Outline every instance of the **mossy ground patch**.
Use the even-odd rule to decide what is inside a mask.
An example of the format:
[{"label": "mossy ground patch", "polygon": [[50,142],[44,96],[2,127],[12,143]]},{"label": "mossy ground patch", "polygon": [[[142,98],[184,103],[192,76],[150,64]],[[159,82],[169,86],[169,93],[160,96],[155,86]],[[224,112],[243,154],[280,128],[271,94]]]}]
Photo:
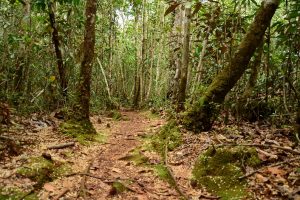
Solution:
[{"label": "mossy ground patch", "polygon": [[69,173],[71,173],[71,168],[68,164],[64,163],[51,161],[46,159],[42,157],[31,157],[33,158],[29,158],[27,163],[21,167],[17,169],[17,174],[20,176],[28,178],[36,182],[40,186],[44,184],[42,183],[48,182],[65,175]]},{"label": "mossy ground patch", "polygon": [[247,198],[249,195],[246,190],[247,186],[245,180],[240,180],[239,177],[243,175],[242,168],[243,165],[253,166],[257,166],[261,163],[254,148],[236,147],[233,148],[228,148],[210,149],[201,155],[199,157],[195,164],[193,171],[193,178],[199,186],[204,186],[210,191],[221,197],[221,198],[225,200],[242,199]]},{"label": "mossy ground patch", "polygon": [[107,139],[108,134],[100,132],[98,134],[95,130],[91,122],[87,121],[80,121],[68,120],[70,121],[63,122],[60,126],[59,131],[64,134],[68,135],[75,138],[80,144],[84,145],[88,145],[92,142],[104,143],[108,140]]},{"label": "mossy ground patch", "polygon": [[148,139],[151,146],[154,150],[162,154],[164,154],[166,144],[167,146],[169,151],[173,151],[174,149],[182,144],[182,135],[179,128],[178,129],[177,125],[175,121],[170,121],[170,122],[163,126],[160,131],[156,134],[153,135]]},{"label": "mossy ground patch", "polygon": [[34,193],[32,194],[28,194],[27,196],[27,192],[23,192],[18,189],[14,188],[9,188],[3,189],[5,188],[0,188],[0,200],[21,200],[19,199],[26,200],[38,200],[38,196]]}]

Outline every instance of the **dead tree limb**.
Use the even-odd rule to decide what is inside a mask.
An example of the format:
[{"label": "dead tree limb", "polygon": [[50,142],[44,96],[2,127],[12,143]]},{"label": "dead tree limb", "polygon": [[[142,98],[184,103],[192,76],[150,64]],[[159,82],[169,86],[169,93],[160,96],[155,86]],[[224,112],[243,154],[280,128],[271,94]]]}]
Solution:
[{"label": "dead tree limb", "polygon": [[165,146],[164,157],[164,163],[169,175],[170,175],[171,180],[174,184],[174,187],[175,189],[178,193],[184,200],[188,200],[189,199],[187,195],[183,193],[181,189],[180,188],[177,183],[174,175],[172,171],[171,167],[169,167],[168,162],[168,148],[169,138],[168,138]]},{"label": "dead tree limb", "polygon": [[71,190],[68,188],[66,188],[62,190],[53,200],[58,200],[62,197],[68,192]]},{"label": "dead tree limb", "polygon": [[275,145],[271,145],[259,144],[220,144],[215,146],[216,148],[220,147],[229,146],[247,146],[254,147],[271,148],[278,149],[282,150],[287,151],[293,154],[300,155],[300,152],[296,150],[293,150],[292,148]]},{"label": "dead tree limb", "polygon": [[61,149],[73,146],[75,145],[75,142],[69,142],[71,143],[67,143],[55,145],[47,147],[47,149],[50,149],[48,150],[53,149]]},{"label": "dead tree limb", "polygon": [[87,178],[86,174],[88,174],[92,165],[93,158],[89,163],[84,172],[84,173],[81,174],[83,175],[80,185],[80,195],[82,195],[82,196],[85,200],[87,196],[86,191],[86,184],[85,186],[86,182],[86,178]]},{"label": "dead tree limb", "polygon": [[297,160],[300,160],[300,157],[295,157],[297,158],[288,159],[288,160],[276,163],[266,166],[263,167],[259,169],[255,170],[254,171],[247,174],[243,176],[239,177],[239,179],[243,179],[248,177],[251,176],[256,173],[261,172],[267,167],[273,167],[289,163],[293,162]]}]

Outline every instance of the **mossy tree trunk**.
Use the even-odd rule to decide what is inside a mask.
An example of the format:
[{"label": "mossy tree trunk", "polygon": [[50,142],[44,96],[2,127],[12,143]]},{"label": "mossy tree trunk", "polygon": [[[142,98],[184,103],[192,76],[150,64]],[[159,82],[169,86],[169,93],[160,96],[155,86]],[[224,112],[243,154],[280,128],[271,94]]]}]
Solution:
[{"label": "mossy tree trunk", "polygon": [[95,131],[91,124],[89,119],[90,109],[89,101],[90,103],[90,89],[91,81],[92,67],[94,55],[95,37],[95,23],[96,19],[97,1],[95,0],[86,0],[86,9],[85,13],[86,19],[85,27],[84,44],[84,49],[83,58],[81,64],[79,81],[78,86],[78,107],[75,107],[74,112],[74,119],[79,122],[86,124],[82,127],[90,127],[85,131],[88,133],[95,133]]},{"label": "mossy tree trunk", "polygon": [[205,93],[200,99],[200,100],[190,107],[184,114],[183,118],[183,122],[187,129],[198,131],[205,131],[211,129],[212,125],[214,121],[217,116],[220,106],[223,102],[226,95],[234,86],[243,74],[247,68],[249,62],[256,49],[259,45],[264,35],[266,30],[269,26],[272,18],[279,4],[279,0],[265,0],[256,14],[255,18],[232,59],[232,62],[223,69],[214,79],[212,83],[208,88]]}]

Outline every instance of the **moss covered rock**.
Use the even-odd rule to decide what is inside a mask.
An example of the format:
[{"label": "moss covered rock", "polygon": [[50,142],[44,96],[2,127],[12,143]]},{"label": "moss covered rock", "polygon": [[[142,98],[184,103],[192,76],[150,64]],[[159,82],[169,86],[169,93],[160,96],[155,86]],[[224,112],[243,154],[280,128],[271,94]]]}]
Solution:
[{"label": "moss covered rock", "polygon": [[182,135],[179,128],[178,129],[177,125],[175,121],[170,121],[169,123],[163,126],[159,133],[154,135],[150,138],[152,147],[157,151],[163,154],[165,149],[165,146],[168,142],[168,150],[172,151],[174,149],[182,144]]},{"label": "moss covered rock", "polygon": [[192,174],[193,174],[193,180],[200,186],[205,186],[210,192],[214,193],[219,196],[224,200],[241,199],[247,199],[249,196],[246,189],[247,185],[245,180],[240,180],[239,177],[243,175],[242,166],[246,165],[255,167],[261,164],[255,149],[251,148],[233,147],[235,148],[220,148],[216,150],[212,149],[207,150],[204,154],[200,155],[198,159],[195,164]]},{"label": "moss covered rock", "polygon": [[26,200],[38,200],[38,198],[36,194],[35,193],[29,194],[26,192],[18,190],[20,189],[12,188],[0,188],[0,200],[21,200],[19,199]]},{"label": "moss covered rock", "polygon": [[43,183],[48,182],[65,175],[72,172],[70,166],[64,163],[50,161],[42,157],[31,157],[33,158],[29,158],[27,163],[23,166],[17,169],[17,175],[28,178],[36,182],[37,182],[38,187],[39,186],[43,185]]}]

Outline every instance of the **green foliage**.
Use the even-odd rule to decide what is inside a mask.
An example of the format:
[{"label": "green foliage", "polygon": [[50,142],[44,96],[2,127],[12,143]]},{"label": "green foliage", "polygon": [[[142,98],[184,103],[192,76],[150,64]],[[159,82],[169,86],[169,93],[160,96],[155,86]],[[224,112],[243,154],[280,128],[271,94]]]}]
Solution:
[{"label": "green foliage", "polygon": [[113,119],[113,120],[118,121],[122,119],[122,115],[120,111],[114,110],[110,110],[112,111],[107,111],[106,116]]},{"label": "green foliage", "polygon": [[143,115],[148,118],[151,119],[159,119],[160,117],[157,110],[155,109],[150,109],[150,111],[146,111],[142,112],[142,116]]},{"label": "green foliage", "polygon": [[256,150],[252,148],[238,147],[232,148],[221,148],[215,149],[211,148],[209,149],[201,155],[200,155],[195,164],[192,172],[193,178],[199,186],[204,186],[210,191],[221,197],[225,200],[238,199],[242,199],[248,196],[246,189],[247,189],[246,182],[245,180],[240,180],[239,177],[243,175],[241,168],[245,165],[255,167],[259,166],[261,162],[257,154]]},{"label": "green foliage", "polygon": [[[54,3],[54,0],[33,0],[32,4],[39,9],[44,11],[45,9],[46,11],[47,7],[49,1],[53,1]],[[78,5],[80,2],[80,0],[55,0],[55,2],[57,2],[61,4],[69,4]]]},{"label": "green foliage", "polygon": [[[246,102],[241,102],[241,104],[239,104],[238,103],[237,108],[234,108],[233,113],[237,115],[243,119],[248,121],[253,122],[261,120],[265,120],[269,118],[275,111],[275,103],[274,105],[272,101],[270,101],[267,103],[262,99],[253,99],[253,100]],[[234,106],[235,106],[235,104],[231,104]]]}]

